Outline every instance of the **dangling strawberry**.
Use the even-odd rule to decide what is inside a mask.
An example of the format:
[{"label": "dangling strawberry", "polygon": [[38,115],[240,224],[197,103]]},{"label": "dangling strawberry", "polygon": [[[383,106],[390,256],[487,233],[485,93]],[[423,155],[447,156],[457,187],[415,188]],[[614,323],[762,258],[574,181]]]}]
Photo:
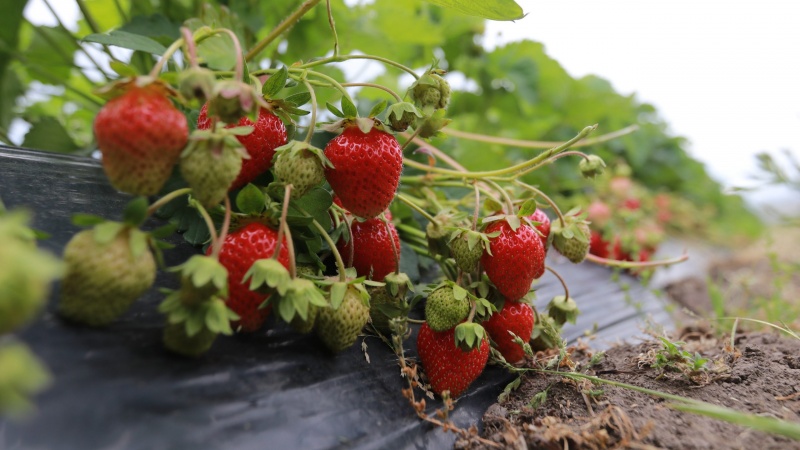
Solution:
[{"label": "dangling strawberry", "polygon": [[[255,331],[262,326],[270,311],[269,308],[259,308],[267,296],[249,289],[249,284],[242,281],[247,272],[256,260],[261,259],[271,258],[274,253],[278,232],[261,223],[252,222],[232,232],[226,236],[219,254],[219,261],[227,270],[229,275],[228,298],[226,302],[229,308],[240,316],[239,325],[242,331],[251,332]],[[289,268],[289,255],[284,241],[279,252],[278,261],[285,267]],[[207,254],[211,253],[210,246]]]},{"label": "dangling strawberry", "polygon": [[436,394],[441,395],[443,391],[448,390],[452,398],[459,397],[482,372],[485,367],[490,352],[488,343],[485,339],[480,342],[478,347],[469,351],[464,351],[455,344],[455,328],[442,332],[435,332],[425,322],[420,328],[417,340],[417,348],[420,360],[433,390]]},{"label": "dangling strawberry", "polygon": [[277,179],[282,182],[294,186],[291,192],[292,198],[300,198],[313,188],[321,184],[324,180],[324,166],[330,165],[321,150],[303,142],[294,141],[277,149],[274,164],[274,172]]},{"label": "dangling strawberry", "polygon": [[102,107],[94,121],[94,132],[98,147],[102,154],[102,164],[109,181],[116,189],[135,195],[154,195],[160,190],[171,174],[174,166],[187,142],[189,133],[186,118],[172,103],[168,97],[171,91],[169,87],[157,81],[146,84],[146,80],[138,79],[115,84],[107,89],[109,95],[118,94]]},{"label": "dangling strawberry", "polygon": [[335,309],[331,307],[320,308],[316,321],[316,332],[327,348],[335,352],[339,352],[353,345],[357,339],[360,332],[370,318],[368,296],[363,289],[359,289],[352,285],[347,285],[341,304]]},{"label": "dangling strawberry", "polygon": [[[61,294],[58,312],[67,319],[92,326],[102,326],[110,324],[125,312],[133,302],[152,286],[156,273],[156,264],[143,233],[137,229],[109,222],[98,226],[94,229],[81,231],[70,240],[64,250],[64,258],[67,268],[66,274],[61,284]],[[116,229],[116,234],[104,231]],[[131,245],[134,239],[140,241]]]},{"label": "dangling strawberry", "polygon": [[[274,114],[265,108],[260,108],[258,117],[255,123],[245,116],[240,119],[237,124],[228,124],[225,128],[247,126],[254,128],[252,133],[244,136],[237,136],[237,138],[245,148],[251,159],[243,161],[241,170],[229,190],[238,189],[251,182],[257,177],[271,168],[274,155],[277,148],[287,143],[287,135],[284,123]],[[201,108],[197,123],[197,129],[210,129],[212,124],[211,119],[208,115],[208,103]]]},{"label": "dangling strawberry", "polygon": [[508,331],[512,332],[524,342],[529,342],[534,326],[534,316],[533,311],[528,303],[506,301],[501,310],[491,315],[490,319],[483,324],[487,331],[506,361],[513,364],[525,359],[525,353],[521,345],[515,342],[513,337]]},{"label": "dangling strawberry", "polygon": [[539,235],[531,228],[527,226],[519,226],[515,231],[507,220],[497,220],[485,228],[484,233],[488,235],[497,232],[501,233],[490,239],[490,246],[483,254],[481,258],[482,265],[491,282],[495,285],[500,293],[509,301],[516,301],[523,297],[530,289],[532,282],[544,275],[545,265],[545,250]]},{"label": "dangling strawberry", "polygon": [[324,151],[325,155],[332,164],[333,168],[325,167],[325,177],[346,209],[355,215],[364,218],[372,218],[377,216],[388,208],[393,199],[399,184],[400,175],[403,167],[402,158],[402,150],[395,137],[372,125],[367,133],[354,123],[346,124],[343,132],[328,143]]},{"label": "dangling strawberry", "polygon": [[[396,271],[401,248],[398,234],[394,225],[390,222],[385,223],[379,218],[372,218],[363,222],[353,221],[351,225],[352,234],[349,243],[341,239],[337,244],[337,249],[348,267],[354,267],[358,275],[367,277],[375,281],[383,281],[386,275]],[[391,220],[391,215],[387,213],[387,220]],[[352,251],[352,260],[349,258]]]},{"label": "dangling strawberry", "polygon": [[180,166],[181,175],[192,189],[192,194],[205,208],[210,208],[220,203],[225,197],[231,185],[240,172],[243,164],[243,158],[249,158],[246,152],[236,139],[234,134],[226,133],[227,130],[212,132],[205,130],[196,130],[192,135],[191,142],[181,155]]},{"label": "dangling strawberry", "polygon": [[539,222],[539,224],[534,227],[541,233],[539,236],[546,251],[548,248],[547,242],[549,235],[551,226],[551,222],[549,218],[542,210],[537,208],[534,213],[528,216],[528,219],[534,222]]}]

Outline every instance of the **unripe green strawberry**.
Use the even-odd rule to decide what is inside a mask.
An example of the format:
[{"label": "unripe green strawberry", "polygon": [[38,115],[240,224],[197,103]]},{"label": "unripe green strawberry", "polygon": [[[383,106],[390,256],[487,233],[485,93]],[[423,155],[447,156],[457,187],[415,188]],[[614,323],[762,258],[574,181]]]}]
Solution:
[{"label": "unripe green strawberry", "polygon": [[369,287],[368,291],[370,295],[370,316],[372,325],[378,330],[383,333],[390,333],[391,331],[389,324],[391,317],[381,310],[382,307],[397,308],[399,309],[403,307],[402,300],[389,294],[384,286],[377,286],[373,287]]},{"label": "unripe green strawberry", "polygon": [[[110,324],[126,311],[134,301],[152,286],[156,273],[155,259],[147,245],[132,245],[132,239],[140,242],[144,239],[140,231],[118,224],[106,223],[98,226],[94,229],[81,231],[71,239],[64,250],[64,260],[67,266],[67,272],[61,284],[61,296],[59,306],[59,313],[67,319],[92,326],[102,326]],[[109,241],[105,242],[106,234],[96,232],[104,225],[112,226],[118,225],[122,227]]]},{"label": "unripe green strawberry", "polygon": [[307,334],[311,332],[316,324],[316,320],[319,314],[320,309],[321,308],[309,303],[306,318],[304,321],[299,315],[295,315],[289,325],[296,331],[303,334]]},{"label": "unripe green strawberry", "polygon": [[418,79],[409,89],[409,95],[414,103],[420,108],[424,110],[441,109],[447,108],[450,99],[451,89],[449,84],[441,75],[445,72],[437,69],[433,69]]},{"label": "unripe green strawberry", "polygon": [[324,163],[330,166],[321,149],[316,148],[306,143],[295,141],[276,150],[273,169],[277,179],[287,185],[291,184],[293,188],[291,194],[293,199],[300,198],[313,188],[321,184],[325,179]]},{"label": "unripe green strawberry", "polygon": [[217,334],[203,326],[195,335],[189,336],[187,333],[185,324],[181,322],[174,324],[167,324],[164,330],[163,337],[163,342],[166,348],[171,351],[178,354],[191,357],[196,357],[201,355],[208,351],[215,341]]},{"label": "unripe green strawberry", "polygon": [[468,316],[470,309],[470,304],[467,296],[458,300],[454,294],[452,286],[446,284],[438,287],[428,295],[425,310],[425,314],[426,320],[432,330],[439,332],[447,330],[454,327]]},{"label": "unripe green strawberry", "polygon": [[364,303],[361,292],[352,285],[348,285],[342,302],[337,309],[329,308],[321,308],[317,319],[316,332],[327,347],[334,352],[339,352],[353,345],[357,339],[359,334],[369,319],[369,306]]},{"label": "unripe green strawberry", "polygon": [[480,237],[476,238],[473,236],[480,236],[480,233],[469,231],[464,231],[456,234],[449,243],[452,255],[460,269],[465,272],[470,273],[476,271],[485,247],[480,243]]},{"label": "unripe green strawberry", "polygon": [[553,221],[551,225],[551,230],[549,239],[555,249],[573,263],[580,263],[585,259],[589,251],[591,232],[587,223],[581,220],[572,220],[567,215],[567,226],[563,228],[560,220]]},{"label": "unripe green strawberry", "polygon": [[180,166],[181,175],[192,189],[192,194],[205,208],[210,208],[220,203],[225,197],[230,187],[240,172],[242,165],[242,158],[248,157],[244,149],[235,138],[233,134],[228,134],[229,130],[223,130],[217,133],[213,133],[203,130],[197,130],[192,135],[192,142],[181,155]]}]

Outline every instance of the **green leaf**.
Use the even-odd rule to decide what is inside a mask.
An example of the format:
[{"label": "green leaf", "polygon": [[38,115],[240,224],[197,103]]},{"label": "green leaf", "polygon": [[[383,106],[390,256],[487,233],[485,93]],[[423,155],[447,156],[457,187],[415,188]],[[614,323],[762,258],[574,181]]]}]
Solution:
[{"label": "green leaf", "polygon": [[487,19],[501,21],[511,21],[520,19],[525,16],[521,7],[514,0],[425,0],[430,3],[455,10],[464,14],[481,17]]},{"label": "green leaf", "polygon": [[291,206],[296,206],[302,209],[309,214],[326,230],[330,229],[332,225],[330,215],[327,211],[333,203],[332,195],[326,190],[320,187],[316,187],[297,200],[290,205],[290,210],[294,211],[290,215],[297,217],[304,217],[304,215]]},{"label": "green leaf", "polygon": [[43,117],[38,121],[34,122],[32,126],[25,136],[22,147],[30,148],[60,153],[72,153],[80,148],[74,141],[62,124],[56,118],[47,116],[49,117]]},{"label": "green leaf", "polygon": [[350,99],[346,97],[342,97],[341,102],[342,111],[346,117],[358,117],[358,111],[356,107]]},{"label": "green leaf", "polygon": [[245,214],[252,215],[257,215],[264,211],[266,204],[264,195],[258,187],[250,183],[243,188],[237,195],[235,202],[239,211]]},{"label": "green leaf", "polygon": [[147,211],[149,203],[146,197],[142,196],[135,198],[128,203],[125,208],[123,214],[123,222],[129,225],[136,227],[140,226],[147,218]]},{"label": "green leaf", "polygon": [[262,94],[268,98],[274,98],[284,87],[288,78],[288,69],[284,65],[279,71],[271,75],[264,84],[262,88]]},{"label": "green leaf", "polygon": [[82,39],[83,42],[92,42],[129,49],[159,55],[163,54],[166,50],[166,47],[152,39],[145,36],[139,35],[124,31],[118,30],[114,30],[107,34],[92,34],[87,36]]},{"label": "green leaf", "polygon": [[148,16],[138,15],[133,16],[128,23],[125,23],[119,30],[131,33],[136,35],[147,36],[164,45],[168,45],[180,37],[180,25],[172,22],[162,14],[153,14]]},{"label": "green leaf", "polygon": [[116,60],[114,60],[109,63],[112,70],[116,73],[122,77],[134,77],[138,75],[138,72],[136,68],[130,65],[123,62]]},{"label": "green leaf", "polygon": [[368,117],[375,117],[382,113],[386,108],[388,103],[386,100],[384,100],[372,107]]},{"label": "green leaf", "polygon": [[213,70],[229,70],[235,66],[236,62],[236,52],[233,42],[229,36],[225,35],[215,35],[200,42],[197,47],[197,51],[199,59],[206,64]]}]

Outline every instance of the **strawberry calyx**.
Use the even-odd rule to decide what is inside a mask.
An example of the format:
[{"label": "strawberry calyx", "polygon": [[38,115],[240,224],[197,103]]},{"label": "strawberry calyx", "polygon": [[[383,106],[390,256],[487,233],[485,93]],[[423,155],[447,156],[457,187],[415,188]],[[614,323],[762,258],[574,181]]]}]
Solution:
[{"label": "strawberry calyx", "polygon": [[454,335],[455,345],[463,351],[467,352],[480,347],[483,342],[488,339],[485,328],[480,324],[472,322],[463,322],[456,326]]},{"label": "strawberry calyx", "polygon": [[572,297],[568,297],[564,295],[560,295],[554,297],[547,306],[547,310],[548,314],[559,326],[563,326],[567,322],[574,324],[577,319],[577,315],[579,314],[578,305]]},{"label": "strawberry calyx", "polygon": [[182,264],[167,270],[175,272],[181,277],[181,302],[188,306],[194,305],[206,300],[214,295],[227,296],[228,278],[228,271],[216,258],[203,255],[194,255]]},{"label": "strawberry calyx", "polygon": [[143,89],[153,93],[159,94],[165,97],[180,98],[180,93],[176,90],[167,82],[158,78],[149,76],[133,76],[119,79],[105,85],[93,91],[94,94],[106,100],[110,100],[136,89]]}]

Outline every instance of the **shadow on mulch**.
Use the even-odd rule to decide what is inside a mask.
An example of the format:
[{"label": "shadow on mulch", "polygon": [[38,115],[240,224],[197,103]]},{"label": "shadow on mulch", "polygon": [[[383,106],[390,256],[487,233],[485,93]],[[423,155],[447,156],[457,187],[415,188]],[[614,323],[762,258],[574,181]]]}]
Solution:
[{"label": "shadow on mulch", "polygon": [[[618,448],[706,449],[800,449],[800,442],[669,408],[667,401],[627,389],[572,381],[558,376],[527,372],[522,378],[522,383],[505,401],[492,405],[484,415],[482,437],[509,449],[595,449]],[[681,336],[686,351],[699,353],[709,359],[708,370],[692,379],[682,373],[650,368],[654,353],[663,347],[659,341],[622,345],[609,349],[602,360],[587,372],[603,378],[711,403],[758,415],[800,422],[800,341],[773,334],[745,334],[735,336],[736,357],[724,349],[730,338],[718,340],[708,333],[694,331]],[[591,354],[587,349],[576,348],[571,356],[579,368],[588,362]],[[493,448],[474,439],[456,441],[456,448],[483,449]],[[530,400],[546,389],[546,400],[533,408]]]}]

